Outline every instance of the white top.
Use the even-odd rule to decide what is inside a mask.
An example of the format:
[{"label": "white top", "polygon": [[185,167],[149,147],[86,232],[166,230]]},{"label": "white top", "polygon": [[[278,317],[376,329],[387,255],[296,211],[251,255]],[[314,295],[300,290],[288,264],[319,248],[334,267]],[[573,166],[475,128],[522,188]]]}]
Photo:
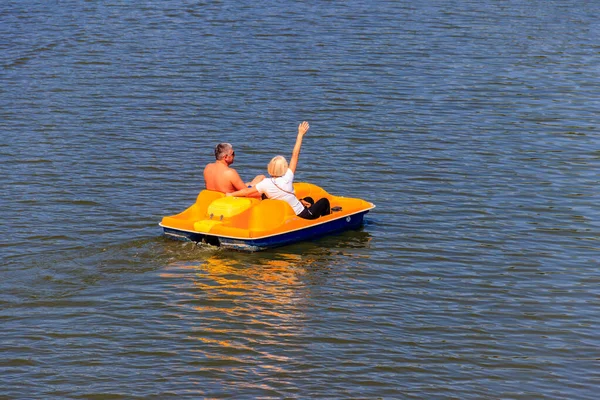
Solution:
[{"label": "white top", "polygon": [[300,214],[304,209],[304,207],[300,201],[295,197],[293,186],[294,173],[289,168],[283,176],[275,178],[266,178],[257,184],[255,187],[259,193],[264,194],[270,199],[284,200],[292,207],[296,215]]}]

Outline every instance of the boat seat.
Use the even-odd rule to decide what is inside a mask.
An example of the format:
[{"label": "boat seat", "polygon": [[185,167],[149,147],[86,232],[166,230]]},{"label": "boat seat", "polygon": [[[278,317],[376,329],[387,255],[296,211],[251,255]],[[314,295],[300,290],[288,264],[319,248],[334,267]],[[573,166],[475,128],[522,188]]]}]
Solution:
[{"label": "boat seat", "polygon": [[225,197],[225,193],[215,191],[207,190],[202,190],[198,195],[195,203],[193,207],[193,213],[190,219],[196,221],[205,218],[208,208],[213,201]]},{"label": "boat seat", "polygon": [[225,197],[225,194],[221,192],[209,190],[202,190],[198,195],[196,201],[196,203],[201,203],[206,204],[206,207],[215,200],[221,198]]},{"label": "boat seat", "polygon": [[275,229],[289,219],[296,216],[291,206],[287,202],[280,200],[267,199],[260,202],[252,209],[249,221],[249,229],[252,231],[267,231]]}]

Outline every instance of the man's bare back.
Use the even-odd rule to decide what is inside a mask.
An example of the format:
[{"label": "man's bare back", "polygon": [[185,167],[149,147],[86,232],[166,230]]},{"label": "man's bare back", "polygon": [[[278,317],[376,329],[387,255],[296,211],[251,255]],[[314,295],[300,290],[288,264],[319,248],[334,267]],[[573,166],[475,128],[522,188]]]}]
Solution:
[{"label": "man's bare back", "polygon": [[220,161],[216,161],[207,165],[204,170],[204,176],[206,189],[225,193],[232,192],[245,188],[246,186],[235,169],[231,168]]}]

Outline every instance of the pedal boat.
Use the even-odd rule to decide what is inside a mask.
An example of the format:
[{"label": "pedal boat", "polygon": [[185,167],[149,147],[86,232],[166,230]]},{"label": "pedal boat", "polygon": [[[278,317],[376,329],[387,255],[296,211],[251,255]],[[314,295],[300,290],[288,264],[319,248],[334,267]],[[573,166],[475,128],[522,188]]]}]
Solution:
[{"label": "pedal boat", "polygon": [[228,197],[221,192],[202,190],[197,197],[196,202],[184,211],[176,215],[163,217],[159,225],[163,228],[166,237],[182,240],[186,240],[245,251],[257,251],[285,245],[351,229],[359,228],[363,223],[364,217],[375,205],[362,199],[333,196],[317,185],[306,183],[294,183],[294,190],[298,198],[311,197],[315,200],[325,197],[329,199],[332,211],[329,215],[313,220],[302,219],[296,215],[288,203],[281,200]]}]

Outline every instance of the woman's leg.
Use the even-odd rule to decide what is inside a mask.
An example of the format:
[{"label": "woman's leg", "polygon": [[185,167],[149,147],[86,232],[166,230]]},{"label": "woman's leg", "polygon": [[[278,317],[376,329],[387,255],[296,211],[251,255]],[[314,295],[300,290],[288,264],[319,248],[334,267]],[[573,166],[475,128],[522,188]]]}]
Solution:
[{"label": "woman's leg", "polygon": [[248,187],[253,187],[260,182],[265,179],[265,175],[257,175],[251,182],[247,182],[246,185]]},{"label": "woman's leg", "polygon": [[326,198],[322,198],[315,203],[310,207],[303,210],[298,216],[302,218],[312,220],[330,214],[330,201]]},{"label": "woman's leg", "polygon": [[303,200],[310,204],[311,206],[314,205],[315,202],[314,202],[313,198],[308,196],[308,197],[303,198],[302,200]]},{"label": "woman's leg", "polygon": [[321,198],[309,208],[310,211],[316,218],[330,214],[330,203],[328,199],[326,198]]}]

